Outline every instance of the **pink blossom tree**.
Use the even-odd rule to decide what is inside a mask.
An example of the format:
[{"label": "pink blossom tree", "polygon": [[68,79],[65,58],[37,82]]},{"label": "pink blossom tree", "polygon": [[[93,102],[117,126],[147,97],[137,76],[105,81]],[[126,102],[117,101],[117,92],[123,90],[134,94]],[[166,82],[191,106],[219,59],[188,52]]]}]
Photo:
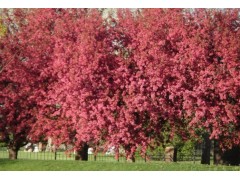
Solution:
[{"label": "pink blossom tree", "polygon": [[238,38],[239,34],[239,21],[238,10],[210,10],[198,9],[186,16],[188,20],[183,32],[184,37],[178,54],[176,57],[178,60],[179,78],[181,81],[180,89],[175,93],[181,93],[184,100],[183,105],[185,116],[189,123],[188,127],[192,135],[197,136],[204,136],[206,147],[203,156],[202,163],[210,164],[210,139],[220,142],[221,149],[228,149],[235,145],[239,145],[239,58],[239,42]]},{"label": "pink blossom tree", "polygon": [[44,72],[52,79],[58,79],[47,86],[49,88],[45,91],[46,95],[41,103],[38,122],[34,125],[35,139],[44,131],[46,135],[52,137],[56,146],[64,143],[73,145],[77,153],[76,159],[87,160],[87,150],[90,143],[96,146],[103,138],[104,133],[103,124],[107,123],[102,119],[101,104],[106,103],[106,85],[109,72],[108,66],[112,66],[111,58],[115,58],[111,53],[111,34],[107,34],[107,28],[100,14],[97,10],[71,9],[73,10],[60,10],[55,14],[53,34],[51,37],[54,41],[54,43],[51,54],[51,64],[48,71]]},{"label": "pink blossom tree", "polygon": [[5,27],[7,27],[8,30],[4,37],[1,37],[0,42],[1,46],[0,65],[0,118],[0,140],[7,144],[10,159],[17,159],[18,150],[27,143],[29,139],[28,136],[33,124],[37,119],[33,116],[36,112],[36,101],[32,97],[32,91],[34,91],[34,74],[28,71],[27,64],[26,60],[23,54],[23,47],[19,46],[21,43],[19,36],[21,34],[20,26],[22,26],[23,16],[26,12],[19,10],[15,10],[13,15],[15,18],[9,16],[5,16],[6,19],[3,19]]}]

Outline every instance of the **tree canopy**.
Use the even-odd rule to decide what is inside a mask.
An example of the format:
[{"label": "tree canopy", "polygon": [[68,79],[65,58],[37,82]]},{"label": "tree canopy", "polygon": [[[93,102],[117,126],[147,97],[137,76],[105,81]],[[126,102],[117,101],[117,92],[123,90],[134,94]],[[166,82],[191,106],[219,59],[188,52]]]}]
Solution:
[{"label": "tree canopy", "polygon": [[56,145],[64,144],[73,144],[75,149],[80,150],[85,144],[97,147],[101,145],[115,147],[116,154],[122,146],[128,159],[134,159],[134,154],[138,148],[144,156],[148,147],[154,143],[159,144],[164,143],[167,132],[169,141],[176,135],[180,136],[184,140],[194,137],[201,137],[205,134],[209,135],[210,139],[220,140],[221,149],[227,149],[240,144],[240,69],[239,10],[235,9],[228,10],[198,9],[191,11],[187,9],[142,9],[133,12],[127,9],[119,9],[116,16],[103,19],[101,13],[95,9],[37,9],[29,11],[18,9],[3,19],[8,31],[1,39],[0,105],[0,114],[1,140],[9,144],[7,140],[11,137],[19,146],[28,140],[37,141],[48,137],[52,137]]}]

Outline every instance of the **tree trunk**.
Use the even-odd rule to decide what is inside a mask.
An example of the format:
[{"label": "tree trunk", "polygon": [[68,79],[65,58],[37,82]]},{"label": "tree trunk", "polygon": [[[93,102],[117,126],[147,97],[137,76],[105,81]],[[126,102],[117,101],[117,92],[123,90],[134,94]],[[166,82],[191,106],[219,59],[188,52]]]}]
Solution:
[{"label": "tree trunk", "polygon": [[115,150],[115,158],[119,163],[119,149],[117,147]]},{"label": "tree trunk", "polygon": [[128,155],[127,158],[127,162],[135,162],[135,158],[134,155]]},{"label": "tree trunk", "polygon": [[18,149],[13,147],[12,149],[12,147],[8,149],[9,155],[9,159],[12,160],[16,160],[18,155]]},{"label": "tree trunk", "polygon": [[135,154],[131,152],[131,148],[130,147],[132,146],[129,145],[125,147],[126,161],[129,162],[135,162]]},{"label": "tree trunk", "polygon": [[42,152],[43,148],[43,146],[42,142],[39,142],[38,145],[39,152]]},{"label": "tree trunk", "polygon": [[175,147],[174,149],[173,162],[177,162],[177,153],[178,149]]},{"label": "tree trunk", "polygon": [[75,160],[89,161],[88,160],[88,146],[86,142],[82,147],[81,149],[76,151]]},{"label": "tree trunk", "polygon": [[177,162],[177,149],[175,147],[171,146],[167,147],[165,149],[165,158],[164,158],[166,162]]},{"label": "tree trunk", "polygon": [[219,142],[218,141],[214,141],[214,164],[217,165],[240,165],[240,147],[238,146],[233,146],[232,149],[227,150],[223,152],[219,146]]},{"label": "tree trunk", "polygon": [[206,134],[202,137],[204,138],[203,143],[202,151],[201,164],[206,164],[210,165],[210,157],[211,143],[211,139],[210,141],[209,136],[210,135]]},{"label": "tree trunk", "polygon": [[222,157],[223,163],[223,164],[230,165],[240,165],[240,148],[239,146],[236,146],[232,147],[232,149],[230,149],[224,152]]},{"label": "tree trunk", "polygon": [[219,146],[219,142],[216,140],[214,140],[214,164],[216,165],[223,164],[223,158],[222,160],[223,154],[223,153]]}]

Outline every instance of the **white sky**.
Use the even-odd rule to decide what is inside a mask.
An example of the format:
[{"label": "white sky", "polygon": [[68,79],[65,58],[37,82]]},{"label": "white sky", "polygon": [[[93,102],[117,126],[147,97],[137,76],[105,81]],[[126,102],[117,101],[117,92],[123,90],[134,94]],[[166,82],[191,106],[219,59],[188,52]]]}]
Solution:
[{"label": "white sky", "polygon": [[189,8],[240,8],[240,0],[0,0],[0,8],[47,8],[51,7],[55,8],[59,8],[63,7],[68,8],[145,8],[171,8],[169,7]]}]

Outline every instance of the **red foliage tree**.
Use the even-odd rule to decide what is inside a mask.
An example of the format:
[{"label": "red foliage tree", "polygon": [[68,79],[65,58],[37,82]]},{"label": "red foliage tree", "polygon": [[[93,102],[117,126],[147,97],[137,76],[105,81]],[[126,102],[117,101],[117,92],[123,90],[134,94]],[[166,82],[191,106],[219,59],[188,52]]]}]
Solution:
[{"label": "red foliage tree", "polygon": [[0,109],[0,141],[4,142],[7,145],[10,159],[16,159],[19,149],[28,142],[28,134],[31,130],[32,126],[36,119],[34,116],[36,112],[36,102],[31,96],[34,89],[34,74],[28,71],[27,64],[26,60],[23,54],[23,47],[19,46],[21,43],[19,36],[20,26],[22,26],[23,17],[27,12],[17,10],[13,12],[14,18],[6,16],[5,26],[8,27],[8,31],[6,35],[1,38],[0,42],[1,46],[0,65]]},{"label": "red foliage tree", "polygon": [[[101,107],[99,104],[105,103],[106,95],[105,83],[108,83],[108,73],[107,66],[111,66],[111,58],[113,55],[109,53],[111,46],[111,34],[107,34],[106,27],[100,13],[96,10],[75,9],[69,10],[61,10],[57,12],[52,11],[55,17],[54,18],[51,38],[54,42],[51,54],[51,63],[48,70],[44,72],[51,80],[58,79],[47,86],[45,98],[41,103],[41,107],[39,113],[38,121],[34,126],[35,141],[43,131],[45,135],[53,138],[56,145],[59,145],[63,143],[72,144],[77,152],[77,159],[87,160],[87,148],[89,144],[97,145],[102,138],[103,132],[102,126],[107,123],[101,117]],[[47,13],[44,20],[50,19]],[[38,12],[41,14],[46,14],[41,11]]]},{"label": "red foliage tree", "polygon": [[[34,140],[35,134],[32,130],[38,118],[44,104],[50,84],[56,81],[51,73],[52,65],[52,53],[55,41],[51,38],[53,31],[53,20],[54,16],[58,11],[46,9],[42,10],[34,10],[18,9],[11,12],[6,12],[3,20],[8,30],[7,35],[1,39],[1,62],[2,66],[1,73],[1,113],[2,117],[1,126],[1,138],[7,145],[11,154],[11,149],[15,150],[11,156],[10,154],[10,158],[17,159],[17,151],[26,143]],[[46,135],[42,131],[39,136],[43,137]]]},{"label": "red foliage tree", "polygon": [[171,82],[175,75],[171,72],[175,62],[171,60],[176,54],[174,47],[179,40],[176,34],[174,39],[170,39],[169,36],[173,35],[177,29],[177,25],[183,16],[181,10],[173,10],[157,9],[151,10],[145,9],[140,12],[133,13],[128,10],[124,10],[118,14],[119,20],[117,21],[116,30],[119,35],[118,43],[120,47],[118,52],[121,64],[119,68],[115,70],[114,82],[118,82],[116,97],[117,102],[114,108],[116,113],[115,120],[109,125],[109,141],[117,147],[122,146],[124,147],[128,159],[134,159],[134,154],[139,148],[144,156],[147,149],[154,140],[159,144],[163,142],[163,135],[169,122],[171,129],[168,131],[174,132],[181,122],[176,119],[180,119],[179,112],[179,107],[177,107],[177,103],[172,101],[169,97],[171,95],[168,88],[171,84]]},{"label": "red foliage tree", "polygon": [[181,59],[186,59],[179,65],[181,73],[187,88],[183,94],[184,100],[184,108],[187,115],[190,120],[189,126],[193,133],[194,134],[199,133],[207,138],[218,140],[222,149],[228,149],[235,145],[239,145],[239,125],[240,121],[239,116],[239,54],[239,10],[197,10],[189,16],[189,24],[192,28],[187,30],[183,43],[183,47],[185,47],[179,54]]},{"label": "red foliage tree", "polygon": [[[183,138],[187,138],[188,130],[190,130],[191,136],[209,138],[215,140],[219,140],[222,149],[227,148],[239,144],[239,52],[239,15],[238,17],[239,10],[203,10],[205,9],[191,11],[179,9],[173,10],[156,9],[152,10],[143,9],[139,15],[134,15],[129,12],[123,12],[120,24],[124,37],[128,40],[128,44],[124,46],[123,53],[127,54],[128,58],[124,57],[130,62],[131,69],[125,85],[127,87],[122,98],[127,109],[124,114],[128,114],[126,122],[132,119],[132,124],[137,121],[134,112],[138,114],[138,119],[144,118],[144,113],[140,112],[147,112],[151,123],[148,128],[153,130],[155,139],[157,135],[163,134],[165,121],[170,124],[172,134],[180,134]],[[141,126],[145,123],[140,121],[141,132],[136,133],[131,129],[138,129],[136,124],[126,132],[132,131],[127,142],[132,142],[135,137],[148,137],[139,135],[144,132]],[[141,141],[131,145],[133,153],[137,146],[141,145]],[[149,145],[149,141],[143,138],[143,142]],[[130,127],[125,123],[123,127]],[[129,136],[123,136],[119,135],[120,138]]]},{"label": "red foliage tree", "polygon": [[[212,11],[199,10],[195,12],[191,22],[194,29],[188,30],[188,37],[184,43],[187,48],[182,52],[178,53],[186,60],[180,65],[182,73],[187,84],[189,85],[184,94],[184,108],[187,114],[191,119],[190,127],[192,127],[195,133],[197,127],[202,128],[208,133],[211,139],[221,139],[221,144],[223,148],[228,148],[235,144],[239,144],[239,61],[239,42],[238,38],[239,34],[239,23],[238,10]],[[186,49],[190,52],[186,53]]]}]

